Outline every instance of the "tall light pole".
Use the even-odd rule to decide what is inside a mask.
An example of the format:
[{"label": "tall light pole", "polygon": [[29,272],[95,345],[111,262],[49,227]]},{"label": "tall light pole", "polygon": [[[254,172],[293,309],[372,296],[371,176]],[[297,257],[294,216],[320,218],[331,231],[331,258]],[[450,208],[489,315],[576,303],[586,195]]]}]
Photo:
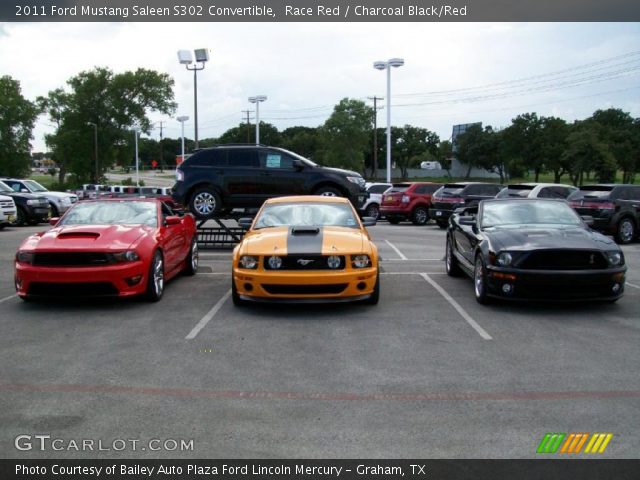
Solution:
[{"label": "tall light pole", "polygon": [[139,166],[138,145],[138,135],[140,130],[137,126],[132,129],[133,133],[134,131],[135,145],[135,157],[136,179],[136,186],[138,187],[140,186],[139,181]]},{"label": "tall light pole", "polygon": [[179,50],[178,55],[179,63],[185,65],[186,69],[194,72],[194,132],[195,149],[199,149],[198,130],[198,121],[197,98],[197,71],[205,69],[205,64],[209,59],[209,50],[205,48],[194,50],[195,58],[195,62],[200,64],[200,67],[196,64],[190,67],[190,65],[193,61],[191,51],[187,50]]},{"label": "tall light pole", "polygon": [[259,135],[259,127],[260,123],[259,116],[259,103],[267,100],[267,96],[265,95],[259,95],[257,96],[253,96],[248,99],[250,103],[255,103],[256,105],[256,144],[257,146],[260,142]]},{"label": "tall light pole", "polygon": [[94,130],[94,151],[95,173],[95,183],[98,184],[99,182],[99,178],[98,153],[97,130],[97,124],[92,122],[87,122],[87,125],[93,126]]},{"label": "tall light pole", "polygon": [[180,116],[175,119],[181,123],[181,162],[184,162],[185,149],[184,130],[184,122],[190,119],[189,118],[188,116]]},{"label": "tall light pole", "polygon": [[386,152],[387,156],[386,160],[387,174],[386,182],[391,183],[391,113],[390,108],[391,92],[390,88],[391,80],[391,67],[399,67],[404,65],[404,59],[398,58],[393,58],[386,61],[376,61],[373,65],[375,69],[382,70],[387,70],[387,97],[386,101],[387,115],[387,130],[386,134],[387,138],[387,147]]}]

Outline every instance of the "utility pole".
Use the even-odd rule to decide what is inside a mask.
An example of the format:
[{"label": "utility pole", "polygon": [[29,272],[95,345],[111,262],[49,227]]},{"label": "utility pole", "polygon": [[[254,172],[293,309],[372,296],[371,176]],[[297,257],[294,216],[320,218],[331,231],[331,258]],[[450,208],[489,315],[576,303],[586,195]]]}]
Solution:
[{"label": "utility pole", "polygon": [[373,179],[377,180],[378,163],[377,158],[377,108],[378,110],[377,104],[377,100],[382,100],[385,98],[381,97],[373,96],[375,97],[367,97],[373,100],[374,104],[374,118],[373,141],[374,145],[373,150]]},{"label": "utility pole", "polygon": [[160,170],[162,174],[163,172],[164,165],[163,156],[163,125],[164,121],[159,121],[160,129]]},{"label": "utility pole", "polygon": [[247,128],[247,144],[251,143],[250,140],[250,114],[252,113],[251,110],[242,110],[241,112],[246,114]]}]

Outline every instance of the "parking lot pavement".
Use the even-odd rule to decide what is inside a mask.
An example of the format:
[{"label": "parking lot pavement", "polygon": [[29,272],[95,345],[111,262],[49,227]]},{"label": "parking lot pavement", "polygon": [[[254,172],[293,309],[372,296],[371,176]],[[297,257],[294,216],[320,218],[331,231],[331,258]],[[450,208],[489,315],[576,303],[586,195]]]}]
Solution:
[{"label": "parking lot pavement", "polygon": [[[344,305],[313,307],[233,306],[229,298],[230,251],[203,251],[200,274],[169,282],[162,302],[23,303],[13,296],[12,259],[20,240],[38,227],[0,231],[0,301],[0,351],[0,457],[210,458],[277,457],[531,458],[545,432],[613,432],[605,457],[638,457],[640,435],[635,427],[640,420],[640,378],[637,374],[640,336],[640,288],[627,286],[626,295],[614,305],[536,305],[499,303],[483,307],[474,302],[471,279],[448,277],[443,270],[444,231],[435,226],[389,225],[383,222],[370,230],[382,256],[382,296],[378,306]],[[17,452],[13,446],[16,435],[46,433],[61,439],[101,439],[109,446],[114,439],[194,439],[194,451],[40,451]],[[623,247],[629,268],[628,283],[640,286],[640,243]],[[473,322],[490,337],[483,337]]]}]

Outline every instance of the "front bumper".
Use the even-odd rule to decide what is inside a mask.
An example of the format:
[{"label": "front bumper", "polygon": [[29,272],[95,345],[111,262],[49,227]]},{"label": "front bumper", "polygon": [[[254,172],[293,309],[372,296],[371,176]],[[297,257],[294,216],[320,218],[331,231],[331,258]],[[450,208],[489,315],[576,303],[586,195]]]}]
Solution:
[{"label": "front bumper", "polygon": [[[144,293],[146,289],[148,270],[143,261],[138,261],[98,267],[44,267],[15,262],[15,284],[18,295],[22,297],[67,297],[71,298],[105,296],[127,297]],[[139,276],[138,282],[130,283]]]},{"label": "front bumper", "polygon": [[545,270],[523,270],[493,267],[489,266],[487,270],[487,292],[489,296],[503,299],[545,301],[573,301],[614,300],[620,298],[624,292],[626,267],[601,270],[573,270],[567,271]]},{"label": "front bumper", "polygon": [[45,222],[50,216],[50,208],[48,204],[45,206],[28,206],[25,210],[27,220],[32,221]]},{"label": "front bumper", "polygon": [[332,271],[281,271],[277,272],[261,270],[250,270],[239,268],[233,268],[233,281],[241,299],[256,301],[282,301],[291,303],[341,301],[355,301],[368,298],[374,291],[377,278],[377,267],[370,267],[359,270],[349,269],[336,272]]}]

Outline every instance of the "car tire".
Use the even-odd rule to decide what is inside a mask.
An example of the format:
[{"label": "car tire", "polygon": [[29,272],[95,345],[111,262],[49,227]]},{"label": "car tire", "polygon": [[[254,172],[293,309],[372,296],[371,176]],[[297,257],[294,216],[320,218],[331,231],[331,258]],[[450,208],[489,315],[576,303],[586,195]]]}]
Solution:
[{"label": "car tire", "polygon": [[379,303],[380,289],[380,275],[378,271],[376,278],[376,282],[372,294],[366,299],[363,302],[368,305],[376,305]]},{"label": "car tire", "polygon": [[443,221],[441,220],[436,222],[439,228],[444,229],[446,229],[448,225],[446,221]]},{"label": "car tire", "polygon": [[326,196],[335,197],[342,197],[344,196],[342,192],[336,188],[335,187],[327,186],[323,186],[314,191],[314,195]]},{"label": "car tire", "polygon": [[232,300],[233,304],[237,307],[242,307],[246,305],[246,301],[242,300],[239,295],[236,286],[235,281],[232,277],[232,289],[231,287],[232,293]]},{"label": "car tire", "polygon": [[195,191],[191,197],[188,204],[189,210],[197,219],[205,219],[210,218],[220,213],[222,206],[219,194],[215,190],[210,187],[203,187]]},{"label": "car tire", "polygon": [[18,206],[17,208],[16,217],[16,221],[13,223],[18,226],[22,226],[26,225],[27,221],[27,217],[26,213],[22,207]]},{"label": "car tire", "polygon": [[52,203],[50,203],[50,207],[51,217],[59,217],[59,211],[57,207]]},{"label": "car tire", "polygon": [[192,276],[196,274],[198,269],[199,253],[198,249],[197,236],[194,236],[192,240],[188,255],[185,259],[185,263],[184,274],[188,276]]},{"label": "car tire", "polygon": [[458,261],[453,252],[453,246],[451,238],[447,236],[446,244],[445,265],[446,272],[448,276],[455,277],[459,277],[463,273],[461,269]]},{"label": "car tire", "polygon": [[400,219],[396,217],[387,217],[387,221],[391,224],[396,225],[400,223]]},{"label": "car tire", "polygon": [[149,270],[146,293],[146,299],[152,302],[157,302],[162,298],[164,291],[165,276],[164,273],[164,263],[162,253],[157,250],[154,254]]},{"label": "car tire", "polygon": [[411,215],[412,223],[415,225],[425,225],[429,220],[429,214],[426,208],[422,206],[417,206],[419,207],[414,208]]},{"label": "car tire", "polygon": [[623,217],[618,223],[615,236],[617,243],[622,244],[626,244],[631,243],[635,239],[636,233],[636,227],[634,222],[632,218],[628,217]]},{"label": "car tire", "polygon": [[379,207],[377,204],[373,203],[369,205],[368,205],[365,211],[365,215],[364,216],[368,217],[372,217],[376,219],[376,221],[379,217]]},{"label": "car tire", "polygon": [[475,262],[474,275],[473,279],[474,281],[474,292],[476,300],[479,303],[485,305],[489,303],[489,298],[487,294],[487,284],[486,267],[481,255],[477,254]]}]

